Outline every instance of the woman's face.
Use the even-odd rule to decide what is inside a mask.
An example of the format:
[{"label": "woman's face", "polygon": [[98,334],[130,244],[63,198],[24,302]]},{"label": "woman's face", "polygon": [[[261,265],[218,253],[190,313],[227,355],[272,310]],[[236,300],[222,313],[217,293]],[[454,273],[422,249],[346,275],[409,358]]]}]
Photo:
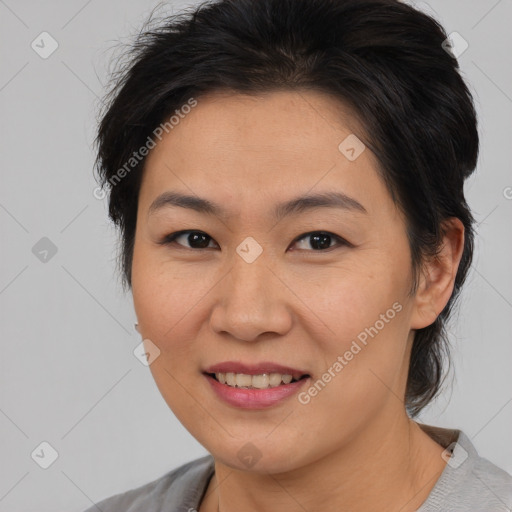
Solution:
[{"label": "woman's face", "polygon": [[[332,452],[346,449],[355,438],[377,431],[392,415],[403,414],[403,400],[412,329],[420,327],[413,297],[408,296],[411,286],[410,253],[403,219],[377,173],[375,156],[355,139],[356,121],[333,99],[318,93],[277,92],[259,96],[217,94],[197,99],[197,104],[158,142],[147,158],[139,199],[132,273],[133,296],[140,331],[149,351],[160,351],[150,368],[160,392],[179,420],[215,458],[230,466],[247,470],[257,460],[254,471],[281,472],[304,466]],[[225,362],[251,366],[253,373],[274,373],[278,364],[308,375],[296,384],[271,387],[266,391],[239,389],[215,382],[204,372]],[[171,192],[210,202],[219,212],[161,201],[151,208],[160,195]],[[293,203],[297,198],[339,193],[329,206],[315,200]],[[267,385],[266,377],[240,378],[239,384]],[[173,232],[191,230],[166,244],[162,243]],[[223,368],[236,371],[236,365]]]}]

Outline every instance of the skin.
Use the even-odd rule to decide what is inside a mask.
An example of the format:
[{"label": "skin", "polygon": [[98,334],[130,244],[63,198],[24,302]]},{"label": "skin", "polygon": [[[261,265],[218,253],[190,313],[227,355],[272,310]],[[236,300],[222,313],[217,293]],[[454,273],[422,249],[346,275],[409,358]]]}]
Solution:
[{"label": "skin", "polygon": [[[407,417],[403,400],[413,331],[431,324],[449,301],[463,246],[464,230],[458,218],[449,220],[440,258],[425,263],[416,295],[410,296],[412,272],[404,219],[377,172],[378,161],[367,147],[355,161],[349,161],[337,147],[350,133],[362,134],[353,114],[334,99],[321,93],[280,91],[256,96],[218,93],[198,98],[198,105],[156,145],[147,158],[139,199],[132,273],[133,300],[142,337],[153,341],[161,353],[149,367],[161,394],[178,419],[215,458],[215,470],[199,512],[269,511],[414,511],[424,502],[446,465],[440,454],[444,450]],[[219,401],[201,372],[209,365],[233,359],[248,362],[272,361],[307,371],[316,382],[350,346],[360,332],[373,325],[396,301],[403,307],[306,406],[295,396],[264,410],[243,410]],[[310,210],[275,221],[271,214],[274,204],[309,193],[340,191],[362,203],[367,214],[332,207]],[[226,215],[217,217],[173,205],[148,215],[150,205],[160,193],[171,190],[206,198],[226,208]],[[185,235],[170,245],[158,244],[167,234],[188,229],[207,233],[208,249],[191,248]],[[264,250],[254,262],[248,263],[235,252],[238,245],[250,235]],[[316,250],[307,232],[326,231],[347,240],[352,246],[342,244],[333,236],[330,249]],[[238,457],[239,450],[250,441],[262,456],[250,469]]]}]

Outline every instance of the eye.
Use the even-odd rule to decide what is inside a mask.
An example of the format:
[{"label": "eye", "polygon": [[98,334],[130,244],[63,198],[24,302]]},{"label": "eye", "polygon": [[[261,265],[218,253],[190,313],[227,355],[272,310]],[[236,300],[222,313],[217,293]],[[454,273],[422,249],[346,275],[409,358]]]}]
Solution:
[{"label": "eye", "polygon": [[[184,230],[167,235],[160,243],[163,245],[170,245],[175,242],[179,245],[187,249],[207,249],[209,245],[210,241],[214,241],[211,237],[205,233],[200,231]],[[189,246],[184,245],[183,241],[189,244]]]},{"label": "eye", "polygon": [[[314,251],[325,251],[326,249],[330,249],[336,245],[331,245],[332,242],[336,242],[340,245],[352,246],[347,241],[336,235],[332,233],[323,231],[319,231],[315,232],[312,232],[301,235],[298,239],[296,239],[293,245],[300,244],[304,246],[308,244],[312,247]],[[302,247],[301,250],[304,249],[308,250],[308,247]]]},{"label": "eye", "polygon": [[[203,232],[192,230],[185,230],[169,234],[159,243],[165,245],[171,245],[175,243],[187,249],[205,249],[218,247],[218,245],[210,236]],[[299,247],[299,250],[310,250],[305,245],[310,244],[313,250],[319,252],[321,251],[326,252],[326,250],[331,249],[337,245],[353,246],[342,238],[332,233],[323,231],[317,231],[303,234],[295,240],[292,245],[302,244],[303,247]],[[210,242],[214,242],[215,246],[210,246]]]}]

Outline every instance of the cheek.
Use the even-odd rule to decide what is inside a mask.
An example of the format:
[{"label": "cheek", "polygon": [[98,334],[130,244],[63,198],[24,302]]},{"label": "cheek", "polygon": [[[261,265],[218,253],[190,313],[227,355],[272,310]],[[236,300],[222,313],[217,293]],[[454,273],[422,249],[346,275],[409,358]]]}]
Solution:
[{"label": "cheek", "polygon": [[321,407],[334,407],[341,413],[351,410],[363,414],[379,408],[400,382],[406,354],[409,320],[408,275],[400,269],[400,264],[405,263],[397,260],[397,267],[391,267],[389,258],[382,253],[367,254],[343,268],[327,269],[308,279],[297,280],[297,294],[311,309],[309,320],[305,322],[306,329],[318,324],[318,329],[308,331],[311,340],[315,340],[315,359],[322,362],[318,378],[322,381],[308,395]]},{"label": "cheek", "polygon": [[[315,431],[325,431],[327,437],[343,439],[351,433],[363,428],[381,411],[390,408],[395,411],[402,407],[400,400],[406,356],[407,325],[406,310],[402,304],[395,303],[386,308],[378,309],[378,315],[368,315],[367,311],[356,316],[342,314],[332,323],[335,334],[317,343],[317,353],[312,358],[323,362],[323,366],[300,398],[300,403],[304,405],[304,415],[299,416],[306,426],[312,423],[316,425]],[[381,320],[380,311],[384,315]]]},{"label": "cheek", "polygon": [[149,267],[145,273],[133,278],[133,295],[134,305],[143,336],[156,339],[161,349],[165,350],[167,345],[177,338],[184,327],[191,328],[193,323],[197,321],[197,311],[194,307],[207,292],[206,282],[198,283],[196,279],[188,279],[184,276],[174,278],[168,274],[159,277],[158,274],[150,274]]},{"label": "cheek", "polygon": [[[189,418],[197,415],[197,405],[194,388],[197,384],[199,373],[197,357],[201,350],[198,330],[204,321],[201,315],[201,300],[213,283],[209,284],[207,278],[198,278],[197,271],[185,270],[183,266],[162,265],[151,251],[140,249],[134,252],[132,272],[132,289],[134,306],[142,336],[156,345],[160,351],[159,356],[150,364],[150,371],[161,394],[180,421],[186,425]],[[178,274],[176,268],[182,270]]]},{"label": "cheek", "polygon": [[[302,302],[309,311],[308,315],[311,319],[310,327],[320,324],[324,326],[324,335],[329,339],[335,340],[334,345],[342,349],[345,341],[356,338],[358,334],[378,322],[378,327],[381,327],[380,315],[385,314],[389,310],[389,315],[383,320],[388,326],[388,317],[394,319],[396,312],[391,306],[397,302],[403,305],[407,298],[407,281],[405,273],[398,268],[394,268],[385,262],[390,260],[389,256],[382,251],[367,250],[352,253],[343,263],[330,264],[324,267],[318,266],[307,272],[302,271],[290,275],[287,281],[300,301],[294,300],[292,294],[290,297],[293,303]],[[321,341],[324,337],[316,336],[312,338]]]},{"label": "cheek", "polygon": [[199,262],[183,263],[172,263],[162,257],[163,251],[155,251],[154,249],[135,246],[132,271],[132,290],[134,306],[142,335],[157,345],[167,366],[172,365],[173,371],[180,371],[180,363],[186,360],[193,360],[200,348],[200,337],[197,332],[207,323],[207,314],[205,310],[206,298],[219,278],[213,270],[207,268],[207,264]]}]

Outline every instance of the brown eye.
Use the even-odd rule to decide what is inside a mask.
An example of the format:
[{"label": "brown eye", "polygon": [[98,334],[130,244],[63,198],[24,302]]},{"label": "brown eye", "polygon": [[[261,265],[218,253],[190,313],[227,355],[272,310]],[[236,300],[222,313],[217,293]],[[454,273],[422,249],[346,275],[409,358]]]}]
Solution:
[{"label": "brown eye", "polygon": [[189,249],[204,249],[208,248],[210,243],[213,239],[205,233],[200,231],[186,230],[184,231],[180,231],[166,236],[160,243],[164,245],[170,245],[175,242],[179,245]]},{"label": "brown eye", "polygon": [[[311,248],[315,251],[323,251],[327,249],[331,249],[337,245],[351,245],[340,237],[328,232],[319,231],[317,232],[312,232],[302,235],[295,241],[293,245],[300,243],[305,244],[309,244]],[[303,247],[299,250],[311,250],[307,247]],[[333,241],[336,244],[332,245]],[[301,242],[304,240],[306,242]]]}]

